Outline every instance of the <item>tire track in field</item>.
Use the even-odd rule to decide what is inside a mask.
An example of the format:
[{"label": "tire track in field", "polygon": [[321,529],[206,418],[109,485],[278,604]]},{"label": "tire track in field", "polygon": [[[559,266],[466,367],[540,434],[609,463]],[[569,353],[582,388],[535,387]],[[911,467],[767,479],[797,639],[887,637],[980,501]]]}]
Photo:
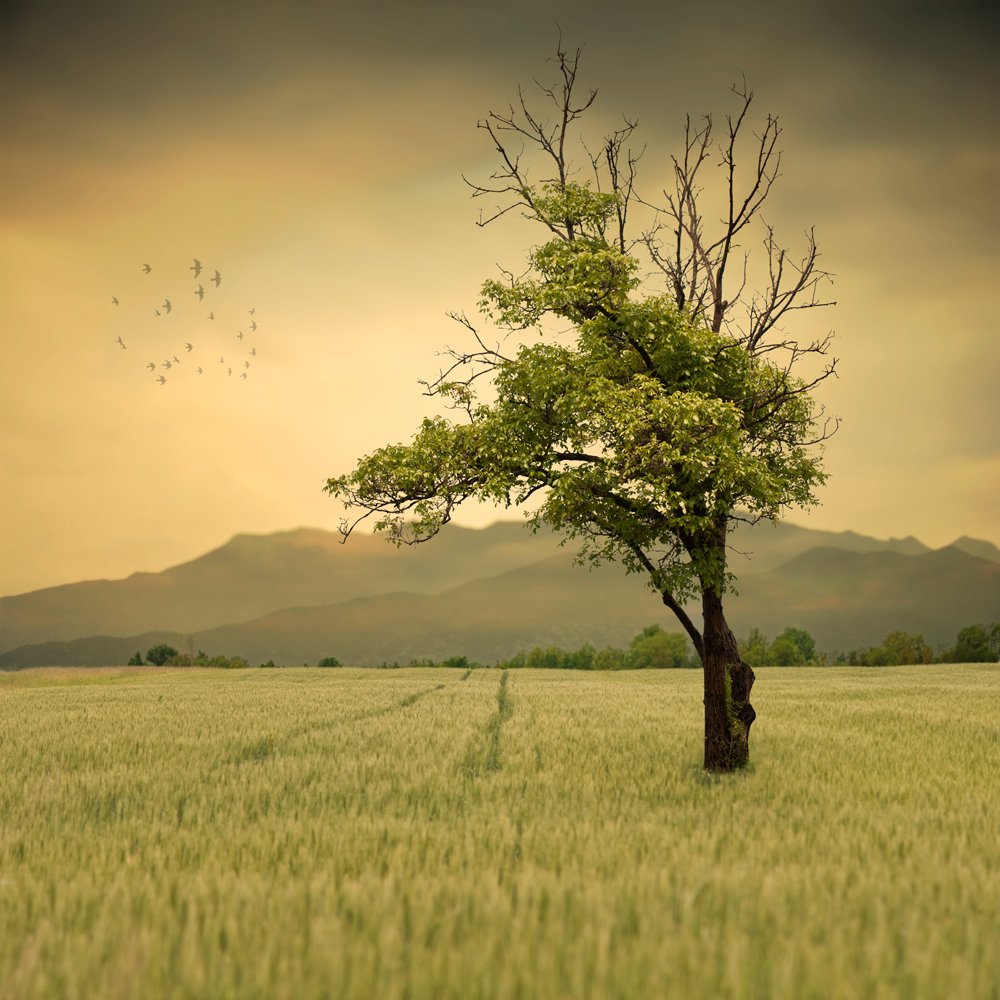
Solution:
[{"label": "tire track in field", "polygon": [[333,729],[343,726],[384,716],[408,708],[424,697],[446,688],[446,683],[439,683],[433,686],[411,693],[398,700],[388,704],[366,709],[347,715],[303,724],[286,732],[282,738],[281,743],[287,743],[312,733]]},{"label": "tire track in field", "polygon": [[497,696],[497,708],[488,720],[481,733],[471,741],[461,762],[461,771],[471,778],[478,778],[490,773],[498,771],[501,767],[501,728],[513,713],[513,705],[508,688],[509,671],[505,670],[501,674]]}]

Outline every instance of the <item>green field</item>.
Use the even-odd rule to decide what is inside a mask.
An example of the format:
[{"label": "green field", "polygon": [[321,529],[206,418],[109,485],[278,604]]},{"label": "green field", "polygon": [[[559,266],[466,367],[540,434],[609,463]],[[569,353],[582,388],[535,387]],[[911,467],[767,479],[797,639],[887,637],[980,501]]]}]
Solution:
[{"label": "green field", "polygon": [[1000,998],[1000,667],[951,665],[904,668],[759,670],[750,772],[715,779],[702,773],[700,672],[673,671],[606,674],[428,670],[40,670],[0,676],[0,998],[302,997]]}]

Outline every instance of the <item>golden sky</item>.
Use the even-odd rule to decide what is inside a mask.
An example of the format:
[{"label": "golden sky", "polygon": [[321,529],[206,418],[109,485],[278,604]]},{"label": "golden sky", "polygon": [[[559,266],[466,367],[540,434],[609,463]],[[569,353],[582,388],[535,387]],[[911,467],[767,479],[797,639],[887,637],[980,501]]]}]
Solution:
[{"label": "golden sky", "polygon": [[[783,173],[767,215],[791,247],[814,225],[839,305],[811,319],[818,330],[836,329],[840,377],[821,396],[844,422],[826,452],[830,478],[819,509],[791,519],[811,526],[946,544],[963,533],[1000,542],[1000,342],[995,331],[1000,175],[998,20],[992,6],[969,2],[686,4],[524,2],[323,4],[20,0],[0,13],[0,593],[164,568],[218,546],[234,533],[337,525],[341,515],[321,486],[375,446],[408,438],[429,407],[416,380],[437,373],[436,351],[460,337],[446,310],[474,311],[479,285],[500,263],[516,270],[539,233],[516,220],[482,229],[462,175],[485,181],[493,168],[492,149],[476,121],[549,73],[559,24],[568,46],[584,45],[581,82],[600,88],[590,138],[634,115],[647,148],[639,187],[655,198],[687,113],[726,113],[729,84],[746,73],[760,112],[777,112],[783,121]],[[486,524],[498,513],[480,508],[459,515],[464,524]],[[206,266],[197,280],[189,270],[195,257]]]}]

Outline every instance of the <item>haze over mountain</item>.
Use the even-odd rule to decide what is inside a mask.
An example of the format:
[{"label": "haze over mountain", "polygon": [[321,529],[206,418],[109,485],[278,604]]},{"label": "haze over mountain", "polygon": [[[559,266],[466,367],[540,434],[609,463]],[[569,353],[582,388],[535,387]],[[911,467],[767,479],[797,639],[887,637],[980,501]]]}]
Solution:
[{"label": "haze over mountain", "polygon": [[[643,581],[609,565],[592,571],[574,565],[572,550],[560,549],[551,533],[531,534],[518,522],[500,522],[480,531],[450,526],[430,543],[398,550],[371,536],[355,535],[343,546],[336,534],[309,528],[263,536],[241,535],[200,558],[158,574],[137,574],[120,581],[91,581],[0,599],[0,666],[118,663],[158,642],[247,658],[250,662],[311,663],[331,654],[348,663],[404,662],[463,654],[487,663],[533,645],[620,645],[649,623],[678,627]],[[729,619],[738,634],[756,626],[773,635],[789,624],[809,629],[822,649],[849,649],[878,642],[893,628],[922,633],[934,646],[949,643],[962,625],[995,619],[1000,608],[1000,549],[971,538],[934,552],[913,538],[883,541],[852,533],[819,532],[788,524],[740,527],[733,537],[733,567],[739,579],[739,594],[729,599]]]}]

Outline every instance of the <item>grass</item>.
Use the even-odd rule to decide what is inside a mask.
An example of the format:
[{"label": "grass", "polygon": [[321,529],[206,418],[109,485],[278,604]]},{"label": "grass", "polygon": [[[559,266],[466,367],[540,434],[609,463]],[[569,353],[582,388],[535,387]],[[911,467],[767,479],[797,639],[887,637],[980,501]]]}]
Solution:
[{"label": "grass", "polygon": [[749,772],[718,778],[701,772],[701,676],[692,670],[609,674],[479,670],[81,671],[31,671],[0,676],[0,998],[104,997],[576,997],[997,998],[1000,994],[1000,726],[996,720],[1000,667],[951,665],[915,668],[758,670]]}]

